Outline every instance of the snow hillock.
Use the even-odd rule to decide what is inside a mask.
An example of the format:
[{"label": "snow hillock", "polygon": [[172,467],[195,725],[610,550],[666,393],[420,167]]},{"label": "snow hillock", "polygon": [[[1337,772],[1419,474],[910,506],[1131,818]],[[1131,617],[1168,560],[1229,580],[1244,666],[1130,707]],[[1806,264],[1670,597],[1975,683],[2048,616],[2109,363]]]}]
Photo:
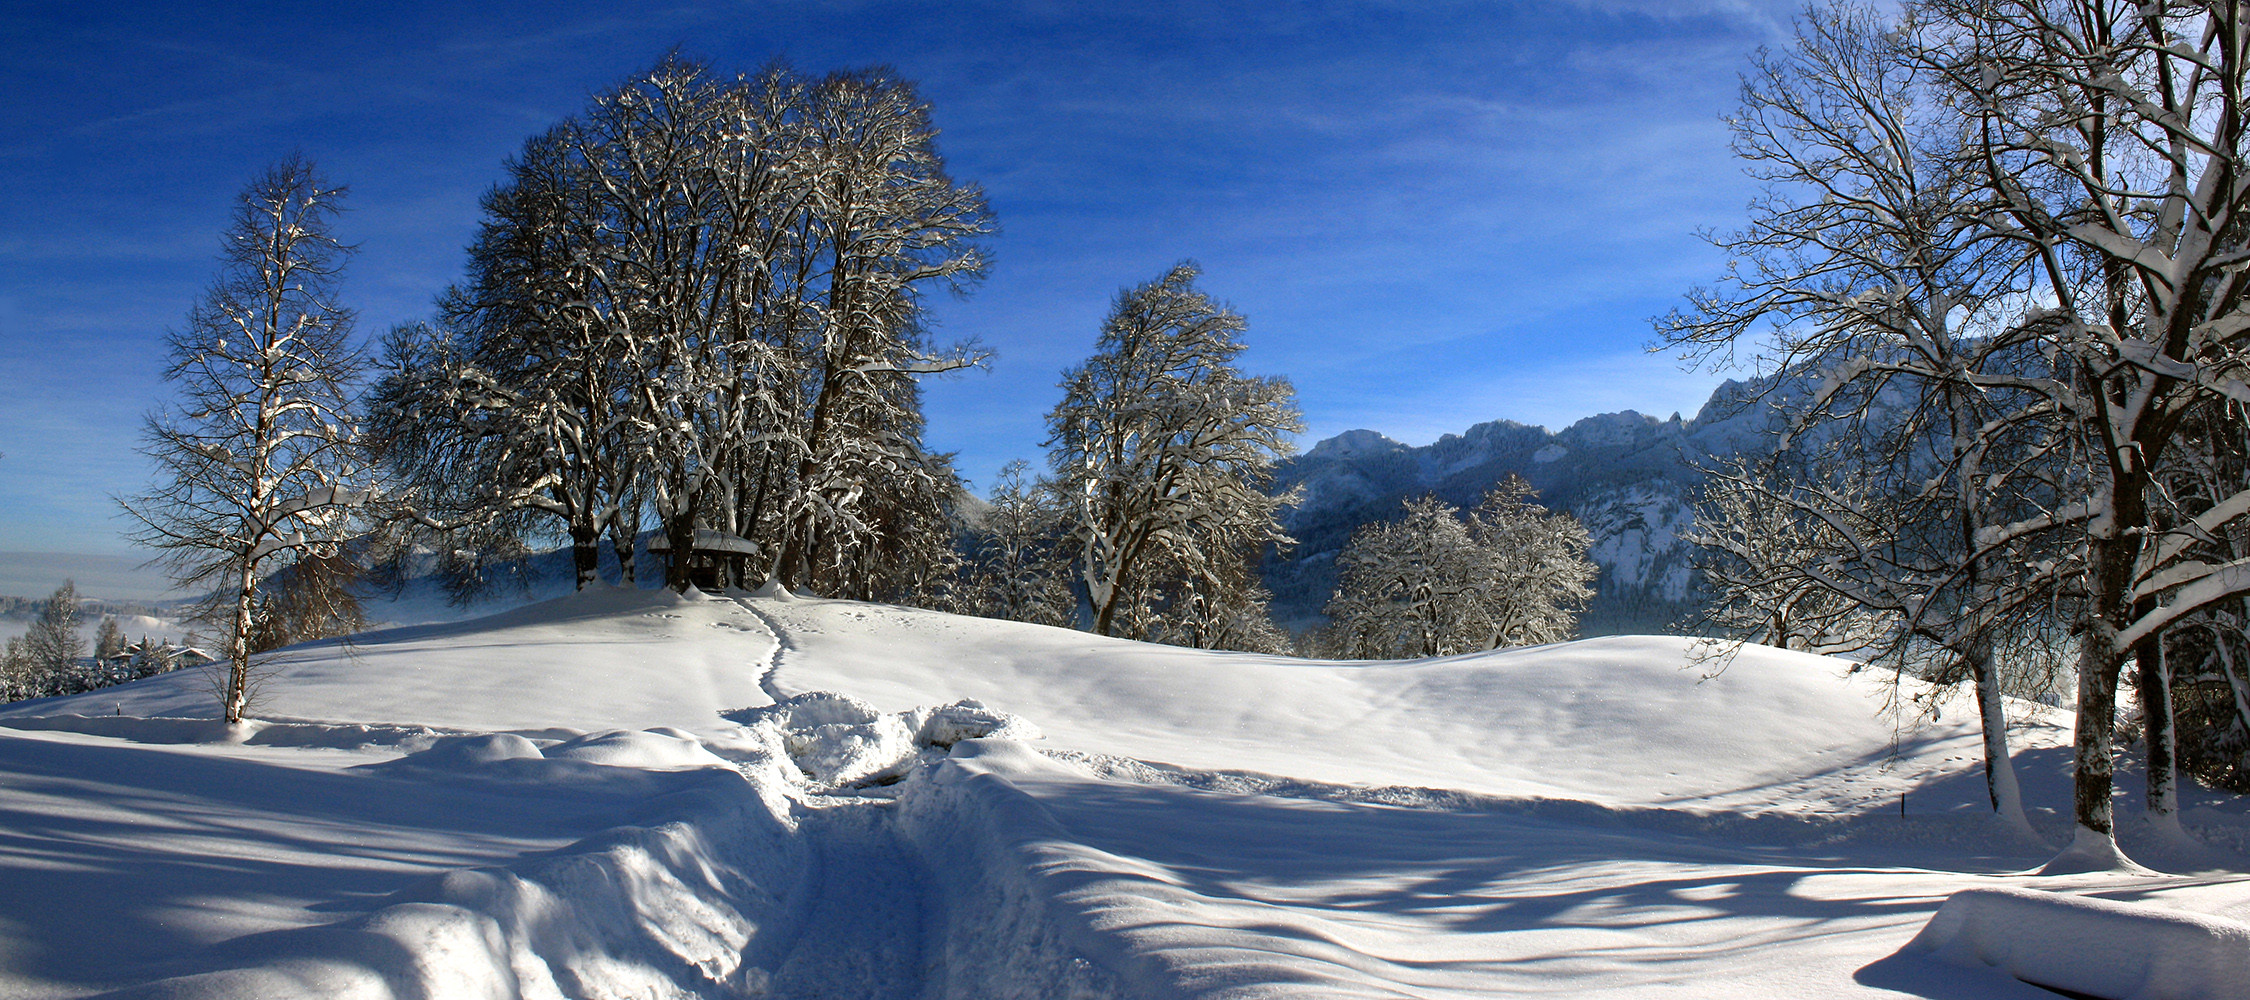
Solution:
[{"label": "snow hillock", "polygon": [[2250,983],[2250,923],[2144,904],[2020,888],[1979,888],[1953,893],[1907,948],[1932,953],[1956,964],[1993,966],[2020,980],[2079,995],[2142,1000],[2216,1000],[2239,996]]},{"label": "snow hillock", "polygon": [[[1037,722],[1051,747],[1204,769],[1241,770],[1334,783],[1449,789],[1500,797],[1580,800],[1610,807],[1833,817],[1897,811],[1901,792],[1912,792],[1914,814],[1973,807],[1982,798],[1978,732],[1972,712],[1947,712],[1929,728],[1901,734],[1885,707],[1922,689],[1893,690],[1895,676],[1830,658],[1753,646],[1734,651],[1682,637],[1620,636],[1419,661],[1333,662],[1147,645],[1067,630],[892,607],[807,599],[754,605],[783,639],[776,672],[786,686],[849,693],[873,705],[926,705],[964,697]],[[2020,746],[2058,748],[2067,744],[2067,715],[2029,720],[2017,737]]]}]

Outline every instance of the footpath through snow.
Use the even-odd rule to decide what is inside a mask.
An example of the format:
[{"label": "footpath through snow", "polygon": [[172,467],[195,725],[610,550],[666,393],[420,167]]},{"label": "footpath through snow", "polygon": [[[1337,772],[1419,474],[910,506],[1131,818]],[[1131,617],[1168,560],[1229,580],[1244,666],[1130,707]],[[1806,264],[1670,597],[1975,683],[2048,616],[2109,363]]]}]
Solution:
[{"label": "footpath through snow", "polygon": [[[1975,730],[1955,719],[1893,739],[1881,681],[1821,658],[1754,649],[1715,674],[1685,639],[1619,638],[1434,661],[1336,664],[1144,646],[1060,630],[845,602],[600,590],[470,622],[400,628],[285,653],[256,727],[221,733],[199,678],[180,674],[0,713],[0,996],[775,997],[1790,996],[2033,996],[2043,948],[1991,915],[2028,898],[2042,926],[2116,940],[2098,921],[2159,915],[2140,937],[2165,956],[2136,975],[2104,962],[2106,995],[2235,996],[2250,983],[2178,927],[2201,928],[2232,947],[2250,902],[2236,875],[2028,877],[2045,852],[1976,819]],[[2057,805],[2065,719],[2028,724],[2018,738],[2032,803]],[[2204,805],[2190,825],[2240,833],[2241,815]],[[2124,902],[2037,907],[2054,890]]]}]

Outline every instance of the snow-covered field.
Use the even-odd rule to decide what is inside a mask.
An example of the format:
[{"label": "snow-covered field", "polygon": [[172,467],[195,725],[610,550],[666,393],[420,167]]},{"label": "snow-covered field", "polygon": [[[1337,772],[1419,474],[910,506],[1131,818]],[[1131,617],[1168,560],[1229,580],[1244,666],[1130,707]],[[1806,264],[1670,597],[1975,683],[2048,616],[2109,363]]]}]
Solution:
[{"label": "snow-covered field", "polygon": [[[2232,852],[2183,853],[2128,829],[2126,847],[2185,874],[2027,875],[2061,844],[2069,718],[2033,718],[2015,735],[2028,797],[2053,846],[2020,842],[1982,816],[1977,737],[1967,710],[1901,732],[1888,720],[1886,679],[1821,657],[1750,648],[1719,669],[1691,639],[1626,636],[1430,661],[1337,664],[1149,646],[1061,630],[842,601],[600,589],[471,621],[398,627],[284,652],[265,681],[253,726],[224,730],[206,682],[193,672],[0,710],[0,996],[883,997],[2053,996],[2008,975],[2109,996],[2250,995],[2250,896]],[[2239,804],[2212,799],[2189,810],[2188,828],[2231,848],[2250,827]]]}]

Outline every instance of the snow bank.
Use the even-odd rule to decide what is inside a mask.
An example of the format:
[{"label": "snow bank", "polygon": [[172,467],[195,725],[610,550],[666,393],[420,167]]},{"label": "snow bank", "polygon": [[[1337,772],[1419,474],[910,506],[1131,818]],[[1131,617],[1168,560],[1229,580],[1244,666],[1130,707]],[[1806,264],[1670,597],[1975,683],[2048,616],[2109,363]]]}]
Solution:
[{"label": "snow bank", "polygon": [[412,752],[432,746],[448,733],[426,726],[329,723],[249,719],[231,726],[222,719],[63,714],[50,716],[0,717],[0,727],[20,730],[66,732],[153,744],[213,744],[238,743],[250,745],[357,750],[397,748]]},{"label": "snow bank", "polygon": [[1161,978],[1126,955],[1118,938],[1098,933],[1065,896],[1072,883],[1054,878],[1048,848],[1069,843],[1068,835],[1047,809],[996,771],[1062,769],[1022,744],[1003,740],[956,743],[951,757],[924,770],[901,798],[899,830],[925,860],[941,916],[930,975],[943,981],[928,983],[925,995],[1020,1000],[1055,997],[1095,1000],[1125,996],[1150,997],[1169,994]]},{"label": "snow bank", "polygon": [[[390,904],[345,924],[250,935],[217,950],[219,968],[152,982],[110,995],[135,1000],[198,1000],[253,996],[532,998],[733,995],[761,992],[764,973],[743,962],[750,941],[785,915],[787,897],[800,889],[804,850],[782,803],[733,770],[709,768],[657,802],[663,813],[648,826],[619,827],[556,853],[501,867],[453,870],[397,895]],[[452,741],[429,752],[454,766],[521,764],[528,742],[502,735],[489,739]],[[636,737],[610,744],[648,745]]]},{"label": "snow bank", "polygon": [[727,762],[706,749],[693,735],[671,727],[637,731],[613,730],[579,737],[545,749],[542,755],[550,759],[576,760],[599,764],[647,769],[670,769],[713,766],[726,767]]},{"label": "snow bank", "polygon": [[2250,924],[2194,913],[2103,899],[2016,888],[1979,888],[1953,893],[1907,948],[1932,953],[1956,964],[1993,966],[2024,982],[2115,1000],[2214,1000],[2239,997],[2250,991]]}]

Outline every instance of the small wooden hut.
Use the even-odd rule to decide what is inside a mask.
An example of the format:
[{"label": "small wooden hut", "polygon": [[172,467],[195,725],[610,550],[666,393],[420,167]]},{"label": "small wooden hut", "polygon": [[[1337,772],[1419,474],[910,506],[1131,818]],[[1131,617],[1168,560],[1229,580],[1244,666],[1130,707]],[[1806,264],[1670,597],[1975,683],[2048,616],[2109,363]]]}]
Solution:
[{"label": "small wooden hut", "polygon": [[[723,581],[746,581],[749,577],[751,562],[761,551],[756,543],[736,535],[697,525],[686,565],[690,582],[699,589],[710,591],[721,589]],[[670,566],[673,557],[669,535],[661,532],[650,539],[648,550],[652,555],[661,555]]]}]

